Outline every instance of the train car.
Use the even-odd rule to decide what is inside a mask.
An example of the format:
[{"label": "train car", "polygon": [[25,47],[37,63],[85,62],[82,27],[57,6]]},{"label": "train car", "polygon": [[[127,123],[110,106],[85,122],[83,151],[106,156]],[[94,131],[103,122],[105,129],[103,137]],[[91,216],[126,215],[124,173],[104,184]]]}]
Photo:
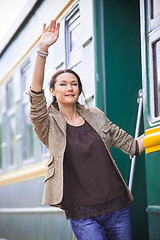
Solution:
[{"label": "train car", "polygon": [[154,240],[160,239],[160,228],[159,230],[160,222],[160,175],[159,171],[160,167],[160,1],[152,0],[153,1],[147,0],[149,1],[140,1],[141,17],[141,45],[142,67],[142,80],[144,97],[143,98],[144,112],[143,110],[144,122],[144,127],[146,136],[145,139],[144,144],[146,148],[146,153],[145,157],[146,165],[147,199],[147,209],[146,209],[148,216],[148,225],[149,239]]},{"label": "train car", "polygon": [[[27,92],[30,87],[38,42],[41,36],[43,22],[49,23],[51,19],[55,18],[62,24],[59,38],[55,45],[50,48],[45,70],[45,78],[44,89],[48,104],[52,101],[49,89],[49,82],[52,75],[59,69],[70,68],[76,71],[81,76],[85,97],[80,95],[80,102],[87,107],[96,106],[102,109],[110,120],[134,136],[136,125],[140,99],[137,101],[139,89],[143,94],[143,110],[141,117],[139,134],[146,133],[145,142],[146,152],[136,159],[132,191],[135,201],[131,204],[133,231],[133,239],[137,240],[160,239],[160,232],[159,228],[160,220],[160,202],[159,145],[159,139],[160,107],[159,103],[160,89],[159,69],[160,65],[159,57],[160,47],[159,41],[160,37],[160,5],[158,0],[136,0],[132,1],[126,0],[120,1],[98,0],[59,0],[58,2],[50,0],[33,0],[28,2],[26,6],[7,36],[6,40],[0,47],[0,176],[0,238],[8,240],[59,240],[76,239],[62,210],[48,206],[41,206],[44,178],[46,170],[45,166],[48,158],[48,151],[36,137],[29,116],[29,104]],[[130,158],[118,149],[112,149],[112,154],[127,184],[129,184],[131,164]]]},{"label": "train car", "polygon": [[61,29],[59,38],[57,42],[50,50],[45,71],[45,79],[44,88],[46,97],[49,105],[52,99],[49,90],[49,82],[53,74],[58,70],[66,68],[74,69],[81,76],[84,88],[85,96],[80,96],[80,101],[85,105],[87,99],[88,105],[95,106],[94,56],[93,33],[93,6],[92,1],[72,1],[61,0],[57,2],[52,0],[38,1],[33,0],[27,2],[26,6],[14,25],[6,40],[1,47],[0,70],[0,93],[1,103],[0,126],[0,134],[1,138],[0,143],[0,200],[0,238],[20,240],[25,239],[31,240],[35,239],[39,240],[62,239],[75,239],[64,213],[61,209],[41,205],[46,165],[48,158],[48,151],[35,135],[29,116],[29,104],[27,92],[30,87],[35,59],[37,50],[37,43],[40,39],[44,22],[49,23],[51,19],[56,18],[60,23]]}]

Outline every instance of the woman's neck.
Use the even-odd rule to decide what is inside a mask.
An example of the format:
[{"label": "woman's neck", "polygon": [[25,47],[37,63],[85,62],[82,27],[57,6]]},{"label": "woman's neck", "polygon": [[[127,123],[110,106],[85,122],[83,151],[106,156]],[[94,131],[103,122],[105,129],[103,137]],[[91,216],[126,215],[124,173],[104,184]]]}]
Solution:
[{"label": "woman's neck", "polygon": [[67,106],[60,105],[59,108],[60,113],[61,113],[66,120],[67,122],[68,123],[75,126],[79,126],[83,124],[84,124],[85,121],[84,120],[79,114],[77,111],[76,107],[76,103],[75,105],[65,105]]},{"label": "woman's neck", "polygon": [[71,121],[78,117],[79,115],[76,108],[76,104],[74,105],[64,105],[66,106],[62,105],[59,105],[59,110],[62,115],[63,115],[66,120]]}]

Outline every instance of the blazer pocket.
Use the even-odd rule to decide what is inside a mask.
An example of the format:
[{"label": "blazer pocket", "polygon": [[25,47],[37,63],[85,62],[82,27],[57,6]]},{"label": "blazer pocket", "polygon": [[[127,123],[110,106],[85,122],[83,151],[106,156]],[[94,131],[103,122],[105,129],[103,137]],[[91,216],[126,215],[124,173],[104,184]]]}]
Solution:
[{"label": "blazer pocket", "polygon": [[55,167],[48,169],[45,177],[45,181],[43,182],[45,182],[49,179],[53,177],[55,173],[55,168],[53,168]]},{"label": "blazer pocket", "polygon": [[106,124],[100,129],[105,133],[107,133],[111,128],[112,127],[108,124]]}]

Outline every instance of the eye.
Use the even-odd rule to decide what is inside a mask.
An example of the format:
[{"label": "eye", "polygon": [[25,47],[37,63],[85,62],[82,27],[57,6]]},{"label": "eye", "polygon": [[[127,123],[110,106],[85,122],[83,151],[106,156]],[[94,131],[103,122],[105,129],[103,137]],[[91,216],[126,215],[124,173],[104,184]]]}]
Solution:
[{"label": "eye", "polygon": [[74,86],[75,86],[79,85],[76,83],[71,84]]},{"label": "eye", "polygon": [[65,83],[61,83],[60,86],[65,86],[66,84]]}]

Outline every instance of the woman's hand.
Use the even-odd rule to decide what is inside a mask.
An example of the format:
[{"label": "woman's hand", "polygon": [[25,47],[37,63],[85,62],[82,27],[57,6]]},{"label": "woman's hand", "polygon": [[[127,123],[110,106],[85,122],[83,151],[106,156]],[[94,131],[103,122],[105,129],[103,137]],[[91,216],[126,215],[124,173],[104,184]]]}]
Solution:
[{"label": "woman's hand", "polygon": [[47,30],[46,29],[46,24],[43,25],[43,29],[42,36],[39,43],[39,48],[42,52],[43,51],[47,52],[49,47],[57,41],[57,39],[59,36],[60,23],[57,23],[56,25],[56,20],[52,20],[50,23],[50,24]]},{"label": "woman's hand", "polygon": [[143,142],[144,138],[144,134],[142,135],[136,139],[138,143],[139,150],[139,154],[140,156],[142,152],[143,153],[144,149],[145,150]]},{"label": "woman's hand", "polygon": [[[48,52],[48,48],[53,44],[55,43],[59,35],[60,22],[56,24],[56,20],[52,20],[47,30],[46,29],[46,24],[43,25],[43,31],[42,36],[39,42],[39,47],[38,45],[39,50],[44,52]],[[31,85],[31,89],[34,91],[38,92],[42,90],[44,79],[44,70],[46,61],[46,57],[41,56],[37,54],[37,56],[33,73],[32,81]]]}]

